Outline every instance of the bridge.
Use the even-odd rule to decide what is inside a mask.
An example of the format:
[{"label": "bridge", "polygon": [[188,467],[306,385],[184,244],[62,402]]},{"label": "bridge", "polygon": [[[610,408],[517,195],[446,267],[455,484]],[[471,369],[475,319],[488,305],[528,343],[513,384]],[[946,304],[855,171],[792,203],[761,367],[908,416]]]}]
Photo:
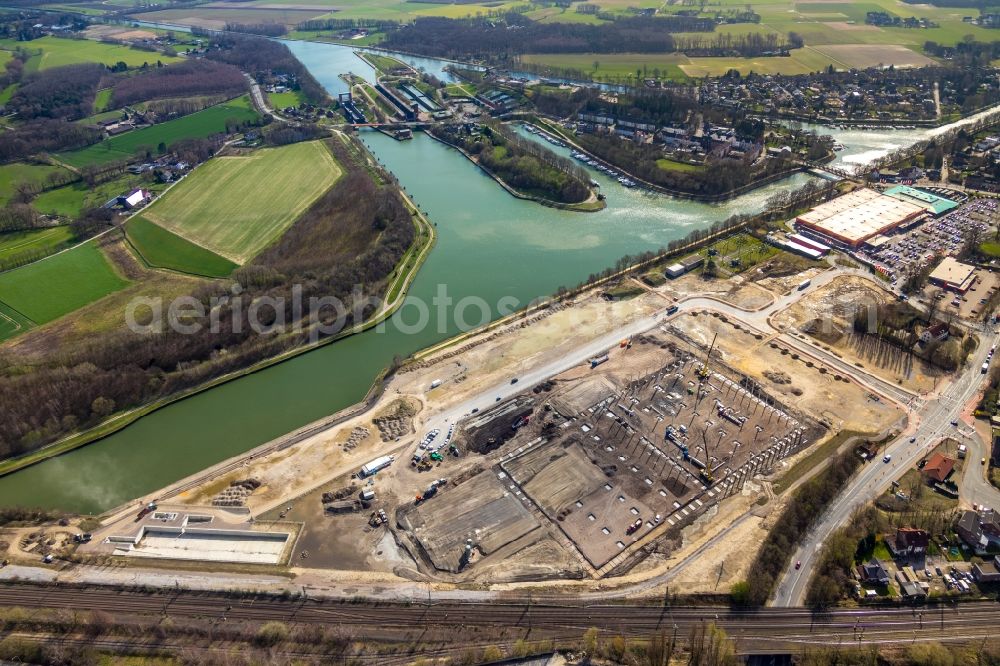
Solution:
[{"label": "bridge", "polygon": [[844,180],[859,180],[859,177],[855,173],[828,163],[827,164],[806,160],[797,160],[798,163],[810,170],[826,173]]}]

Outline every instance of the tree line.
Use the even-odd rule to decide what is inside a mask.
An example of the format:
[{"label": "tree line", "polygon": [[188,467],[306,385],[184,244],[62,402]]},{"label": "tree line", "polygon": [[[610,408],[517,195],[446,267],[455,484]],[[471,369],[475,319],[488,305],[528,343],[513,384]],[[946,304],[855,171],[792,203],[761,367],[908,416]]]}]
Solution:
[{"label": "tree line", "polygon": [[682,17],[629,18],[601,25],[558,23],[542,24],[513,12],[498,20],[481,18],[457,19],[434,17],[418,18],[413,22],[388,33],[380,45],[387,48],[433,56],[463,59],[478,59],[497,62],[512,61],[516,55],[528,53],[621,53],[625,52],[666,53],[676,50],[672,32],[696,30],[704,28],[692,26]]},{"label": "tree line", "polygon": [[22,81],[7,105],[7,109],[25,120],[40,118],[62,118],[73,120],[87,116],[92,112],[94,96],[99,84],[107,73],[106,66],[94,63],[85,63],[52,68],[24,76]]},{"label": "tree line", "polygon": [[228,32],[234,32],[258,35],[270,37],[281,37],[287,33],[287,29],[285,25],[278,23],[270,22],[249,24],[241,23],[226,23],[224,30]]},{"label": "tree line", "polygon": [[753,32],[742,34],[723,33],[707,37],[699,35],[674,38],[676,50],[691,56],[723,57],[728,56],[751,57],[763,55],[786,55],[791,48],[802,48],[802,39],[795,39],[792,33],[785,37],[775,33],[764,34]]},{"label": "tree line", "polygon": [[112,104],[116,107],[126,106],[139,102],[167,98],[185,98],[209,95],[224,95],[231,98],[247,91],[247,80],[236,66],[204,59],[192,59],[160,68],[150,69],[115,81],[112,94]]},{"label": "tree line", "polygon": [[42,152],[57,152],[85,147],[101,140],[103,134],[98,130],[75,123],[52,119],[40,118],[0,132],[0,162],[7,162],[20,159]]},{"label": "tree line", "polygon": [[381,31],[397,29],[401,24],[396,21],[365,18],[343,19],[331,18],[329,19],[312,19],[301,22],[296,26],[298,30],[307,31],[340,31],[361,29],[375,31]]}]

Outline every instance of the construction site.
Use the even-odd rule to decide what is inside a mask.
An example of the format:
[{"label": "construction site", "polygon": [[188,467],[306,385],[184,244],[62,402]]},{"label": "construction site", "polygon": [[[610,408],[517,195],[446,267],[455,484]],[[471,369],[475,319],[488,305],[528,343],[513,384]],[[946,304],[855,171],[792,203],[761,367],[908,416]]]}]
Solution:
[{"label": "construction site", "polygon": [[473,456],[486,459],[473,476],[433,486],[433,497],[399,509],[397,520],[401,538],[428,571],[457,574],[502,552],[506,554],[542,539],[552,539],[578,559],[581,570],[596,578],[624,573],[651,551],[643,546],[677,543],[680,530],[721,500],[740,491],[747,480],[770,472],[777,462],[816,441],[826,431],[818,423],[790,410],[752,380],[725,366],[712,351],[686,344],[662,329],[622,342],[622,350],[635,348],[626,376],[620,363],[605,365],[596,357],[588,367],[575,368],[461,423],[454,439]]}]

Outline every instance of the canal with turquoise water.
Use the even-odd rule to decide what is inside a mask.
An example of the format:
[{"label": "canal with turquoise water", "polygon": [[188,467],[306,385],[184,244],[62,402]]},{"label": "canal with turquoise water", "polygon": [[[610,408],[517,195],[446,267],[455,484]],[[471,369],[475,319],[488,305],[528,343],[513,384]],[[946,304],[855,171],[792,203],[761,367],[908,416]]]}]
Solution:
[{"label": "canal with turquoise water", "polygon": [[[658,248],[736,212],[756,212],[774,192],[801,186],[809,177],[801,174],[720,205],[677,200],[623,187],[596,171],[592,175],[608,198],[608,208],[596,214],[558,211],[512,197],[457,152],[419,133],[410,141],[400,142],[376,132],[366,132],[362,137],[372,153],[394,174],[436,227],[438,241],[412,285],[408,298],[429,302],[443,284],[453,300],[476,295],[495,308],[503,298],[522,304],[554,292],[559,286],[571,286],[613,264],[621,256]],[[408,355],[458,332],[454,322],[434,323],[413,332],[416,307],[406,305],[384,326],[340,341],[162,408],[103,440],[0,479],[0,505],[31,505],[84,513],[99,512],[155,490],[361,400],[377,374],[397,355]],[[325,44],[287,41],[290,48],[332,94],[346,89],[338,75],[347,71],[370,78],[371,70],[347,48]],[[853,155],[871,156],[918,139],[921,132],[833,132],[847,148],[838,158],[849,161]],[[445,78],[444,62],[402,56],[405,60]]]}]

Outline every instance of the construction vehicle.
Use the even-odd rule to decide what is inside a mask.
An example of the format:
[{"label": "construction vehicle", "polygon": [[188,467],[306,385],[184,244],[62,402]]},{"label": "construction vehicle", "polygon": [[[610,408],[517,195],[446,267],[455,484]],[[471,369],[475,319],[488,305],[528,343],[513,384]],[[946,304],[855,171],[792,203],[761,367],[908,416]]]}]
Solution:
[{"label": "construction vehicle", "polygon": [[590,367],[592,369],[605,362],[608,360],[608,354],[603,354],[603,355],[589,359]]},{"label": "construction vehicle", "polygon": [[641,518],[635,521],[629,525],[626,529],[626,534],[630,535],[634,533],[642,526],[642,522]]},{"label": "construction vehicle", "polygon": [[430,454],[430,459],[438,462],[443,461],[443,456],[439,453],[435,451]]},{"label": "construction vehicle", "polygon": [[627,339],[623,339],[620,343],[620,348],[626,349],[631,347],[632,346],[632,342],[630,338],[625,338]]},{"label": "construction vehicle", "polygon": [[460,456],[459,455],[459,450],[456,444],[451,444],[449,448],[450,453],[456,457]]},{"label": "construction vehicle", "polygon": [[428,488],[421,494],[417,494],[415,503],[419,504],[424,501],[431,498],[437,494],[439,488],[448,482],[448,478],[441,478],[432,482]]},{"label": "construction vehicle", "polygon": [[714,478],[710,470],[706,468],[707,469],[703,469],[699,472],[699,476],[708,484],[712,484],[714,482]]},{"label": "construction vehicle", "polygon": [[716,331],[704,361],[698,370],[698,376],[703,380],[707,379],[710,375],[709,365],[711,356],[715,346],[718,334]]},{"label": "construction vehicle", "polygon": [[136,522],[140,520],[150,513],[157,509],[157,505],[155,501],[150,502],[140,510],[136,518]]},{"label": "construction vehicle", "polygon": [[383,509],[379,509],[376,511],[372,512],[368,522],[373,527],[377,527],[388,522],[388,517],[386,513]]}]

